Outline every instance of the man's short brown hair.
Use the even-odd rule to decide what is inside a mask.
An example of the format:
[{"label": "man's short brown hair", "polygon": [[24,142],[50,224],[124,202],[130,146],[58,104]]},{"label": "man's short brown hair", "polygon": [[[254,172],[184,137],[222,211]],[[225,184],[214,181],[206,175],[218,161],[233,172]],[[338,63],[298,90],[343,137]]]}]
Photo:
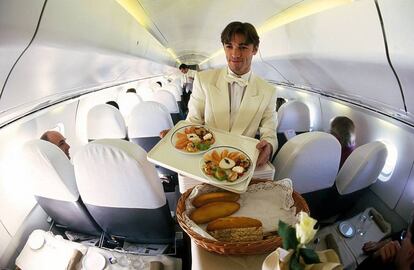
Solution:
[{"label": "man's short brown hair", "polygon": [[246,40],[246,44],[253,44],[256,49],[259,45],[260,41],[259,37],[255,28],[252,24],[246,22],[244,23],[238,21],[234,21],[227,25],[224,29],[221,34],[221,40],[222,44],[226,44],[231,42],[232,39],[235,34],[241,34],[245,36]]}]

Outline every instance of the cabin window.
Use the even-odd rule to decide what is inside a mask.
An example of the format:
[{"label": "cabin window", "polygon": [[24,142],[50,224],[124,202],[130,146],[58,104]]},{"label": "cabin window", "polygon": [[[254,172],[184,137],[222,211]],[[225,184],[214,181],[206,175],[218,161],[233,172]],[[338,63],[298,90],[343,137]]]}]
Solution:
[{"label": "cabin window", "polygon": [[382,141],[386,146],[387,147],[388,155],[384,166],[378,178],[379,180],[384,182],[388,181],[391,177],[394,171],[396,165],[398,154],[395,146],[388,141]]}]

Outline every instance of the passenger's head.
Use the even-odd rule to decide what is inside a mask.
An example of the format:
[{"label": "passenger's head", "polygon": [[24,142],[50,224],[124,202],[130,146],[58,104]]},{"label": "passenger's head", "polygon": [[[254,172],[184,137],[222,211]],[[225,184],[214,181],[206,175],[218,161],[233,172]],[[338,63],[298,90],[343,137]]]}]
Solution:
[{"label": "passenger's head", "polygon": [[188,66],[186,64],[182,64],[179,66],[179,70],[183,73],[184,73],[184,74],[188,72]]},{"label": "passenger's head", "polygon": [[226,26],[221,35],[221,41],[224,47],[227,62],[229,67],[231,71],[238,75],[242,75],[250,71],[252,58],[257,52],[259,45],[260,41],[259,37],[255,28],[252,24],[246,22],[244,23],[235,21],[237,22],[232,22]]},{"label": "passenger's head", "polygon": [[105,103],[113,106],[118,109],[119,109],[119,106],[117,102],[113,101],[109,101]]},{"label": "passenger's head", "polygon": [[339,141],[342,147],[353,147],[355,144],[355,127],[353,121],[347,117],[343,116],[338,116],[332,120],[330,129],[330,133],[336,137]]},{"label": "passenger's head", "polygon": [[128,93],[136,93],[136,89],[134,88],[130,88],[125,92]]},{"label": "passenger's head", "polygon": [[284,98],[280,98],[278,97],[276,101],[276,111],[278,111],[281,105],[282,105],[287,102],[286,101]]},{"label": "passenger's head", "polygon": [[66,138],[60,133],[56,131],[46,131],[41,137],[40,139],[44,140],[56,145],[57,146],[64,152],[69,159],[70,159],[70,156],[69,151],[70,147],[66,142]]}]

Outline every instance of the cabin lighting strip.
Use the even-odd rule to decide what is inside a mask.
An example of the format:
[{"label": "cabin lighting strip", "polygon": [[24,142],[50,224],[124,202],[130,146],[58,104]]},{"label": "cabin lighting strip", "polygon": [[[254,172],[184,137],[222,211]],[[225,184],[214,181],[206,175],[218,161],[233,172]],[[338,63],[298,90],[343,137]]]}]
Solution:
[{"label": "cabin lighting strip", "polygon": [[[276,14],[266,21],[262,26],[258,27],[258,31],[259,35],[270,31],[274,29],[311,15],[336,7],[353,2],[355,0],[305,0],[295,5],[294,5],[287,9],[282,12]],[[199,65],[201,65],[220,55],[224,50],[220,49],[209,57],[201,62]]]},{"label": "cabin lighting strip", "polygon": [[153,36],[156,41],[174,58],[174,60],[181,64],[173,50],[170,48],[166,48],[162,42],[153,34],[154,30],[152,26],[153,24],[149,17],[147,15],[145,11],[137,0],[116,0],[118,4],[124,8],[151,36]]}]

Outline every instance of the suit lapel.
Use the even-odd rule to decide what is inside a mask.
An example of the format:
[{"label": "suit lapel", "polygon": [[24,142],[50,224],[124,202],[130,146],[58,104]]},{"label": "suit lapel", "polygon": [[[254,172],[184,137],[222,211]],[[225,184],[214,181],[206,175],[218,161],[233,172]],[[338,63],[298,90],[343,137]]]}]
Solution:
[{"label": "suit lapel", "polygon": [[213,111],[216,127],[223,130],[228,131],[230,130],[230,119],[229,115],[230,107],[229,97],[228,84],[224,78],[226,74],[226,69],[222,69],[218,77],[216,85],[210,85],[210,89],[209,93],[211,98],[212,113]]},{"label": "suit lapel", "polygon": [[230,133],[240,134],[244,134],[243,133],[250,124],[251,121],[256,114],[261,104],[263,97],[258,90],[257,81],[252,73],[252,77],[246,89],[240,106],[237,114],[235,118],[233,126]]}]

